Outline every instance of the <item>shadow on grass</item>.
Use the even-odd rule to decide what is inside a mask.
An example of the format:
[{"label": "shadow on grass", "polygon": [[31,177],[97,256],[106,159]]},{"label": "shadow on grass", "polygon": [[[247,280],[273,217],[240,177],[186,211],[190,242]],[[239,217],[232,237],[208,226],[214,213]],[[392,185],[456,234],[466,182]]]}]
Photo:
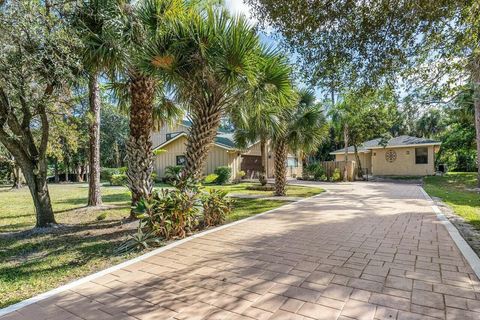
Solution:
[{"label": "shadow on grass", "polygon": [[[132,199],[129,193],[122,193],[120,194],[114,194],[102,195],[102,200],[105,204],[112,203],[124,202],[128,202]],[[84,207],[87,201],[87,197],[85,196],[86,197],[69,198],[56,200],[52,203],[57,204],[83,205],[83,207]],[[59,212],[61,211],[56,211]]]}]

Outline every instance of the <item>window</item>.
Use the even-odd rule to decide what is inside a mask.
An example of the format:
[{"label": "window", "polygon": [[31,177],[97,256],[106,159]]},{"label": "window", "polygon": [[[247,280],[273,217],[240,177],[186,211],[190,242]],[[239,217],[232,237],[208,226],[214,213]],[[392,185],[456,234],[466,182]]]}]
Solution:
[{"label": "window", "polygon": [[288,157],[287,160],[287,167],[298,167],[298,158],[296,157]]},{"label": "window", "polygon": [[428,148],[424,147],[420,148],[415,148],[415,163],[418,164],[427,164],[428,162]]},{"label": "window", "polygon": [[183,155],[179,155],[177,156],[176,157],[176,165],[183,166],[186,164],[186,157]]}]

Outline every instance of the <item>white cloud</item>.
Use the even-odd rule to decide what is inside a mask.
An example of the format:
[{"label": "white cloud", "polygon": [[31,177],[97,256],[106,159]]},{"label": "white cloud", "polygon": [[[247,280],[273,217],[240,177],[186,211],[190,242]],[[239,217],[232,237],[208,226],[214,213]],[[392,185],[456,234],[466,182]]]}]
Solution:
[{"label": "white cloud", "polygon": [[251,14],[251,10],[250,6],[241,0],[225,0],[225,6],[231,14],[236,15],[243,15],[253,24],[257,24],[258,20]]}]

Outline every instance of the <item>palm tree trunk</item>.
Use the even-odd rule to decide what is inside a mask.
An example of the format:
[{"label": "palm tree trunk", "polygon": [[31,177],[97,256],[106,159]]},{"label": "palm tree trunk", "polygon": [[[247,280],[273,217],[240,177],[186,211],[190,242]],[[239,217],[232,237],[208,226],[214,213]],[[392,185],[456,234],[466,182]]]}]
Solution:
[{"label": "palm tree trunk", "polygon": [[286,191],[286,172],[287,150],[287,145],[285,141],[281,140],[276,143],[275,148],[275,160],[274,158],[275,166],[275,196],[285,196],[286,194],[285,189]]},{"label": "palm tree trunk", "polygon": [[191,115],[192,125],[187,139],[186,152],[186,164],[182,174],[183,179],[191,178],[196,181],[197,181],[201,178],[208,154],[214,142],[221,119],[221,109],[214,106],[210,106],[205,108],[199,108]]},{"label": "palm tree trunk", "polygon": [[348,159],[348,148],[349,138],[348,127],[346,124],[344,127],[344,143],[345,147],[344,160],[343,180],[344,182],[348,181],[348,171],[347,167]]},{"label": "palm tree trunk", "polygon": [[[128,181],[129,188],[132,194],[132,206],[135,206],[142,199],[150,199],[153,189],[153,183],[151,177],[153,170],[153,162],[152,143],[150,138],[153,125],[153,106],[155,94],[155,81],[151,78],[139,75],[134,75],[131,79],[130,134],[127,144],[127,156],[128,168],[126,173]],[[134,217],[133,210],[130,215]]]},{"label": "palm tree trunk", "polygon": [[[91,122],[89,130],[90,132],[89,153],[90,175],[89,183],[88,206],[98,206],[102,204],[100,189],[100,107],[100,95],[98,83],[98,72],[92,72],[89,77],[89,98]],[[68,181],[68,169],[66,175],[66,181]]]},{"label": "palm tree trunk", "polygon": [[259,175],[259,181],[261,185],[266,185],[267,183],[266,160],[267,162],[266,153],[266,139],[263,137],[262,137],[260,142],[261,154],[261,171]]},{"label": "palm tree trunk", "polygon": [[359,178],[363,178],[363,172],[361,162],[359,157],[357,145],[355,144],[354,143],[354,148],[355,158],[357,162],[357,177]]}]

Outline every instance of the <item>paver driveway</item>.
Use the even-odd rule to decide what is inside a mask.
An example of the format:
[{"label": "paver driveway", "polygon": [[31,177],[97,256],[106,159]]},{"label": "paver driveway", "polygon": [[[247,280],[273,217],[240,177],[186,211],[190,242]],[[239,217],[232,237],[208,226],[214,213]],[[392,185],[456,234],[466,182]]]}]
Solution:
[{"label": "paver driveway", "polygon": [[274,212],[192,240],[150,258],[9,314],[1,319],[220,319],[432,319],[480,319],[480,284],[443,226],[439,223],[417,185],[357,183],[332,185],[328,193],[280,209]]}]

